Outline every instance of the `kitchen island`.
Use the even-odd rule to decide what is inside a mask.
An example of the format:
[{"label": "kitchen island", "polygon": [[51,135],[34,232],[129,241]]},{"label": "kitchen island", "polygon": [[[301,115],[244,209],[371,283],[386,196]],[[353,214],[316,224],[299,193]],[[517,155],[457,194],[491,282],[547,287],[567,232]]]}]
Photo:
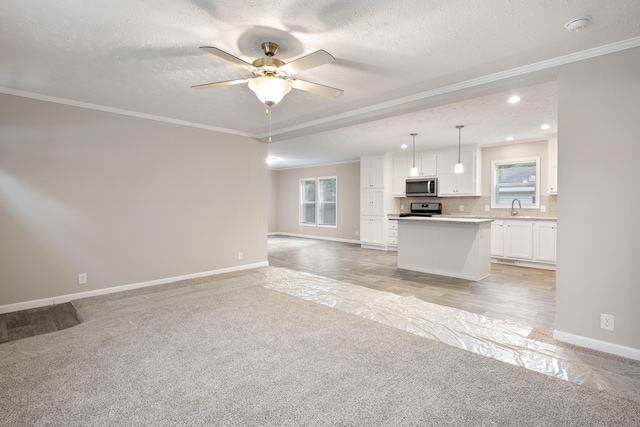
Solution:
[{"label": "kitchen island", "polygon": [[480,280],[490,275],[491,259],[491,219],[439,217],[389,217],[398,221],[398,247],[397,264],[398,268],[453,277],[471,280]]}]

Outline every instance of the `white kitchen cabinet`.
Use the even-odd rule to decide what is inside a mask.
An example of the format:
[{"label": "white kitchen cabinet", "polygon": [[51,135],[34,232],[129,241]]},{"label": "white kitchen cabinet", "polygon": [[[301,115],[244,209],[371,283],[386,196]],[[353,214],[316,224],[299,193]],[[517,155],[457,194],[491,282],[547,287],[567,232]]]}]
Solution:
[{"label": "white kitchen cabinet", "polygon": [[479,196],[479,178],[477,177],[478,169],[476,163],[478,160],[477,148],[463,148],[460,153],[460,160],[465,170],[460,174],[455,174],[455,166],[458,162],[458,150],[451,150],[441,151],[437,153],[437,167],[438,175],[439,195],[444,197],[459,196]]},{"label": "white kitchen cabinet", "polygon": [[365,248],[387,250],[387,213],[392,207],[393,200],[390,196],[392,176],[391,166],[392,168],[391,157],[384,155],[366,156],[361,158],[361,176],[360,211],[360,238],[361,246]]},{"label": "white kitchen cabinet", "polygon": [[388,231],[387,242],[389,249],[393,250],[397,250],[398,236],[398,220],[388,220]]},{"label": "white kitchen cabinet", "polygon": [[555,136],[548,139],[548,171],[549,193],[551,195],[557,195],[558,187],[558,143],[557,136]]},{"label": "white kitchen cabinet", "polygon": [[437,153],[433,152],[426,153],[416,154],[416,167],[418,167],[419,174],[422,176],[428,176],[428,177],[437,175]]},{"label": "white kitchen cabinet", "polygon": [[384,154],[379,156],[375,156],[361,157],[360,168],[360,178],[361,188],[384,188],[385,178],[385,158]]},{"label": "white kitchen cabinet", "polygon": [[361,207],[360,214],[369,216],[372,215],[380,216],[384,215],[384,189],[362,189],[361,192],[360,201]]},{"label": "white kitchen cabinet", "polygon": [[393,161],[393,197],[406,197],[406,187],[405,182],[410,173],[410,169],[412,165],[412,156],[394,156]]},{"label": "white kitchen cabinet", "polygon": [[384,217],[377,217],[361,216],[360,225],[360,240],[362,245],[385,245],[386,223],[385,225]]},{"label": "white kitchen cabinet", "polygon": [[556,237],[557,223],[553,221],[537,221],[533,223],[533,257],[535,261],[552,262],[556,263]]},{"label": "white kitchen cabinet", "polygon": [[491,224],[491,256],[498,257],[504,257],[504,221],[500,220],[494,220]]},{"label": "white kitchen cabinet", "polygon": [[533,259],[533,233],[532,235],[533,225],[531,221],[511,220],[504,221],[505,227],[504,251],[506,257],[514,259],[531,260]]},{"label": "white kitchen cabinet", "polygon": [[555,269],[556,255],[556,235],[557,225],[556,221],[517,219],[507,219],[503,220],[497,219],[491,224],[491,256],[498,262],[504,262],[523,266],[550,269]]}]

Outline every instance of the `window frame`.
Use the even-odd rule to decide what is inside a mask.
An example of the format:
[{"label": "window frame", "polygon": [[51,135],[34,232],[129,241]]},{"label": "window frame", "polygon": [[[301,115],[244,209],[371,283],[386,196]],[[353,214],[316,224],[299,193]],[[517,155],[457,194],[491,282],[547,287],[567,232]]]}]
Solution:
[{"label": "window frame", "polygon": [[[330,228],[338,228],[338,176],[323,176],[321,177],[299,178],[299,199],[298,203],[299,211],[299,226]],[[303,199],[306,195],[303,189],[303,183],[308,182],[312,180],[315,184],[314,217],[314,222],[303,222],[303,218],[304,206],[311,202]],[[329,180],[335,180],[335,201],[329,201],[321,200],[321,181],[326,181]],[[335,206],[335,224],[320,224],[321,209],[322,210],[324,204],[331,204]]]},{"label": "window frame", "polygon": [[[522,209],[539,209],[540,205],[540,157],[532,156],[534,157],[512,158],[500,160],[493,160],[491,163],[491,209],[511,209],[513,201],[512,201],[507,204],[498,203],[498,169],[500,166],[511,165],[521,163],[526,163],[535,162],[536,176],[534,188],[534,203],[525,203],[520,200]],[[517,204],[516,208],[520,208]]]}]

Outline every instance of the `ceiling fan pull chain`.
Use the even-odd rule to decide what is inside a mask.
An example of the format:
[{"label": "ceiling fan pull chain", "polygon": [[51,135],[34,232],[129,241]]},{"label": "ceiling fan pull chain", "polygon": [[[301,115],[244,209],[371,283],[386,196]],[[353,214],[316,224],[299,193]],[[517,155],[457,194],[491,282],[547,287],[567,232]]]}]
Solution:
[{"label": "ceiling fan pull chain", "polygon": [[271,125],[272,123],[270,111],[270,106],[267,105],[266,113],[269,117],[269,134],[268,143],[271,143],[272,141],[272,135],[271,137],[272,131],[272,127]]}]

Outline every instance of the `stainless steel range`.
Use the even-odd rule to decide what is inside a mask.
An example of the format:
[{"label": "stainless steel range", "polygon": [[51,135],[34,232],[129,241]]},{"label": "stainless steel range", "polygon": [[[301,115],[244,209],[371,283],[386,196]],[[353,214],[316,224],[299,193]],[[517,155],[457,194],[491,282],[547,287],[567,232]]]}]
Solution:
[{"label": "stainless steel range", "polygon": [[434,215],[440,215],[442,212],[442,203],[411,203],[409,213],[400,213],[399,216],[402,217],[430,217]]}]

